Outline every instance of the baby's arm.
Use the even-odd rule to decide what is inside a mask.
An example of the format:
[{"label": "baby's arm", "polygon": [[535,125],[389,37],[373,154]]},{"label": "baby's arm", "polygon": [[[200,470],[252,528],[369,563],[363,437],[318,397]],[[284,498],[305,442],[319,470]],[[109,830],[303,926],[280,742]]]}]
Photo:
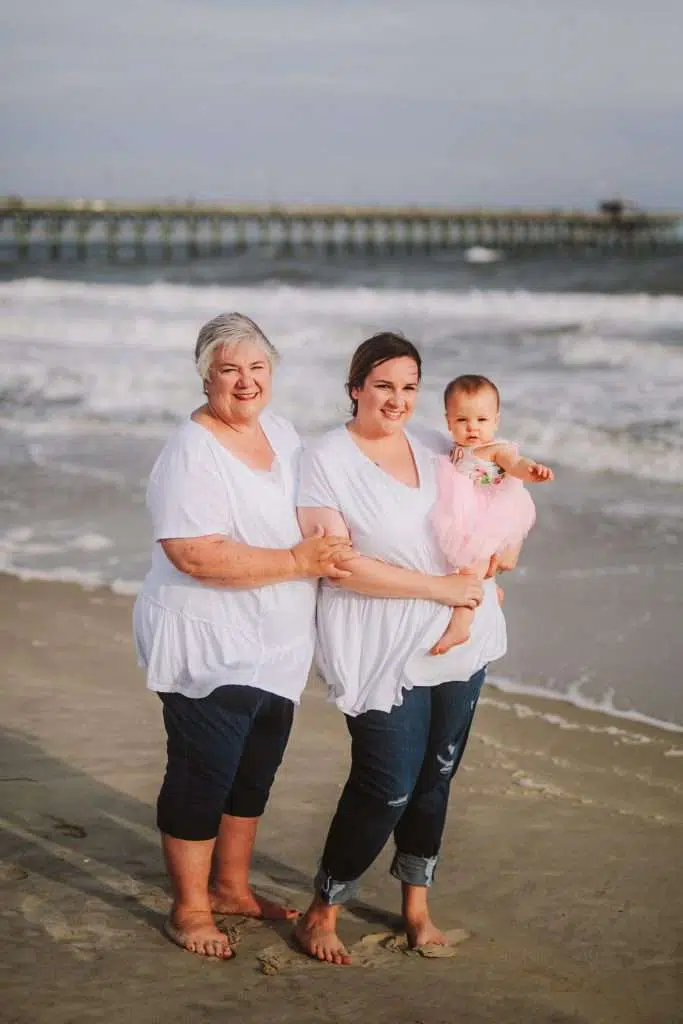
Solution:
[{"label": "baby's arm", "polygon": [[511,445],[502,445],[493,449],[490,455],[493,461],[509,475],[528,483],[551,482],[554,478],[554,474],[551,468],[545,465],[521,456],[515,447]]}]

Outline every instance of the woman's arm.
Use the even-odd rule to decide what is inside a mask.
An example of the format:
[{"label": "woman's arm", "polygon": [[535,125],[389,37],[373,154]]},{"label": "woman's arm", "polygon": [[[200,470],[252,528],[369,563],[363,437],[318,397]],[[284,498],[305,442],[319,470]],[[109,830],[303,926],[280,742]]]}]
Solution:
[{"label": "woman's arm", "polygon": [[[483,596],[483,587],[476,578],[465,573],[438,576],[407,569],[352,552],[343,567],[348,571],[345,577],[334,580],[338,586],[367,596],[400,599],[423,599],[430,600],[449,606],[462,606],[474,608],[480,604]],[[323,529],[327,535],[349,538],[349,531],[340,513],[330,508],[300,507],[298,511],[299,523],[304,537],[313,535],[316,530]]]},{"label": "woman's arm", "polygon": [[317,530],[290,549],[273,549],[256,547],[234,541],[220,534],[189,538],[166,538],[159,541],[172,564],[181,572],[212,585],[240,589],[250,589],[288,581],[325,576],[334,579],[342,579],[350,574],[345,564],[351,553],[350,540],[337,536],[325,536],[323,530]]}]

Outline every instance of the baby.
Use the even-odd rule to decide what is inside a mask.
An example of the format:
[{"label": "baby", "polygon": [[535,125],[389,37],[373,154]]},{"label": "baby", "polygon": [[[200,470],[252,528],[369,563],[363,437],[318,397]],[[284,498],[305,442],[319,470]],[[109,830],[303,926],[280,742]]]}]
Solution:
[{"label": "baby", "polygon": [[[510,548],[518,550],[535,520],[535,506],[523,483],[540,483],[553,480],[554,475],[549,467],[521,456],[517,444],[495,438],[500,416],[500,394],[494,383],[481,375],[465,375],[452,380],[445,389],[444,396],[447,424],[454,441],[451,457],[440,460],[438,476],[439,494],[431,520],[440,546],[453,567],[474,572],[481,578],[485,576],[491,556]],[[445,633],[432,649],[431,654],[441,654],[469,638],[474,611],[464,608],[455,608]]]}]

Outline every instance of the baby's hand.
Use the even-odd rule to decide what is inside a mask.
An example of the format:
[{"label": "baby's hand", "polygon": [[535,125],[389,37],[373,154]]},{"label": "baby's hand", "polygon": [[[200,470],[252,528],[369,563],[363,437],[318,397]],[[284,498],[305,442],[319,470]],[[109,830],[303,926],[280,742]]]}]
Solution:
[{"label": "baby's hand", "polygon": [[548,482],[554,480],[554,474],[551,468],[538,462],[530,461],[527,468],[532,482]]}]

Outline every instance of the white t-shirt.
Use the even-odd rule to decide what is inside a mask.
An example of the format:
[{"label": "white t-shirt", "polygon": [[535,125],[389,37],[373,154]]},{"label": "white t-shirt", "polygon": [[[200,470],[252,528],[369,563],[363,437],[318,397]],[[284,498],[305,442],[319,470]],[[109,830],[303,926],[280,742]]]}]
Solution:
[{"label": "white t-shirt", "polygon": [[[253,686],[298,702],[309,672],[315,641],[314,621],[317,580],[301,580],[249,589],[236,589],[207,585],[177,570],[167,558],[160,543],[154,543],[151,567],[134,607],[134,633],[139,663],[146,668],[149,689],[202,698],[220,685],[235,684]],[[238,542],[264,548],[290,548],[301,540],[295,505],[301,442],[291,423],[280,417],[264,412],[260,421],[276,457],[271,473],[253,470],[219,443],[208,430],[190,419],[170,438],[153,467],[147,491],[147,505],[152,520],[154,540],[222,534]]]},{"label": "white t-shirt", "polygon": [[[467,680],[474,672],[506,652],[505,622],[496,598],[494,579],[484,582],[485,598],[475,614],[470,640],[437,657],[427,653],[448,626],[451,608],[427,600],[368,597],[324,583],[318,596],[316,660],[328,684],[331,698],[344,713],[354,716],[371,709],[387,711],[403,702],[403,689],[434,685],[449,680]],[[437,497],[436,468],[438,456],[449,453],[449,441],[440,433],[416,426],[406,430],[419,474],[420,486],[412,489],[386,473],[362,452],[345,426],[334,429],[303,451],[298,505],[302,507],[328,507],[340,513],[348,527],[354,547],[359,553],[424,573],[439,575],[451,572],[432,532],[429,516]]]}]

